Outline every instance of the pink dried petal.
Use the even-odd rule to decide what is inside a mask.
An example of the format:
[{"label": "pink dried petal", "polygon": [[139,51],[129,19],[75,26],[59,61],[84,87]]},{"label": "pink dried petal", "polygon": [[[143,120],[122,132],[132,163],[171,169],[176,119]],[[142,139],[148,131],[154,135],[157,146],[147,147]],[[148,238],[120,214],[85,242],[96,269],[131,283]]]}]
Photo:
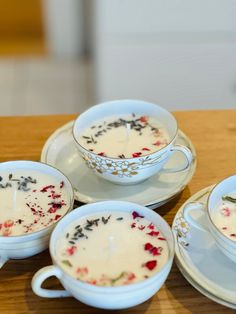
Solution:
[{"label": "pink dried petal", "polygon": [[72,246],[68,248],[67,247],[66,253],[67,251],[68,255],[71,255],[69,256],[73,255],[76,250],[76,246]]},{"label": "pink dried petal", "polygon": [[82,275],[84,275],[88,274],[88,268],[86,267],[78,267],[76,271],[78,273]]},{"label": "pink dried petal", "polygon": [[222,209],[221,212],[223,216],[228,217],[231,215],[231,212],[229,208],[227,207],[226,207]]},{"label": "pink dried petal", "polygon": [[10,219],[6,220],[4,223],[4,227],[7,228],[12,227],[14,223],[14,221]]},{"label": "pink dried petal", "polygon": [[11,233],[11,229],[7,228],[3,231],[3,236],[9,236]]},{"label": "pink dried petal", "polygon": [[158,140],[158,142],[157,140],[154,144],[153,142],[153,145],[158,146],[162,145],[162,142]]},{"label": "pink dried petal", "polygon": [[140,218],[144,218],[144,216],[140,215],[138,212],[134,211],[132,213],[133,219]]},{"label": "pink dried petal", "polygon": [[136,277],[137,276],[133,273],[131,272],[129,273],[128,274],[128,279],[127,277],[128,281],[131,281],[135,279]]}]

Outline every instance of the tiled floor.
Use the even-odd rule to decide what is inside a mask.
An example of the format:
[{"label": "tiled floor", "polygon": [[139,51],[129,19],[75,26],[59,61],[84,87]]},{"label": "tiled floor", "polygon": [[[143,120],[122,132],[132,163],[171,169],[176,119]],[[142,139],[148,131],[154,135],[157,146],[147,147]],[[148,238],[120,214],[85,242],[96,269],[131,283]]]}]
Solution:
[{"label": "tiled floor", "polygon": [[91,63],[88,59],[71,60],[67,60],[44,58],[23,58],[9,59],[0,59],[0,115],[29,115],[44,114],[77,113],[81,112],[94,103],[92,80],[92,72]]}]

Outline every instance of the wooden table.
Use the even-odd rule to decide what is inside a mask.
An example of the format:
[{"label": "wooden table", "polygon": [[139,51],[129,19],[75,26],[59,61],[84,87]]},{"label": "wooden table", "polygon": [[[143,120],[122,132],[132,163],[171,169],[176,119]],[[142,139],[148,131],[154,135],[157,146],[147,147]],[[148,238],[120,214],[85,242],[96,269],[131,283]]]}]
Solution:
[{"label": "wooden table", "polygon": [[[157,210],[171,225],[176,212],[185,200],[202,188],[215,183],[223,178],[236,172],[236,110],[224,110],[222,111],[200,111],[176,112],[175,115],[179,123],[179,127],[190,137],[197,151],[198,164],[196,172],[192,180],[182,193],[170,202]],[[86,306],[73,298],[59,299],[46,299],[35,296],[31,289],[31,279],[34,273],[40,268],[51,264],[50,253],[46,251],[29,259],[8,261],[1,270],[0,283],[0,313],[36,313],[41,314],[48,313],[52,314],[69,313],[104,313],[105,311]],[[56,129],[74,118],[74,115],[53,116],[13,117],[0,117],[0,161],[23,159],[39,161],[42,148],[49,135]],[[202,295],[187,282],[174,264],[170,274],[165,284],[155,296],[143,304],[127,310],[123,310],[122,313],[196,313],[231,313],[236,312],[211,301]],[[48,280],[47,287],[52,287],[56,285],[56,280]]]}]

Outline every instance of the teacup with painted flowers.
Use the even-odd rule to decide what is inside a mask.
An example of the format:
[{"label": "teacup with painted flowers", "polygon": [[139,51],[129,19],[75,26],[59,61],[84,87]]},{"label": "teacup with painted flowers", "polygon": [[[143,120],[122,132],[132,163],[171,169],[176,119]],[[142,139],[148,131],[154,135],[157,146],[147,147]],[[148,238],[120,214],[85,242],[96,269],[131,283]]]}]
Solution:
[{"label": "teacup with painted flowers", "polygon": [[[192,160],[192,156],[191,152],[187,147],[175,144],[178,133],[177,121],[171,113],[158,105],[138,100],[117,100],[103,103],[92,107],[80,115],[76,120],[73,127],[73,135],[79,152],[88,167],[93,170],[95,174],[114,183],[127,185],[128,184],[134,184],[142,181],[161,171],[172,172],[183,171],[188,168]],[[170,169],[165,169],[164,166],[171,157],[177,151],[181,153],[186,157],[186,163]]]}]

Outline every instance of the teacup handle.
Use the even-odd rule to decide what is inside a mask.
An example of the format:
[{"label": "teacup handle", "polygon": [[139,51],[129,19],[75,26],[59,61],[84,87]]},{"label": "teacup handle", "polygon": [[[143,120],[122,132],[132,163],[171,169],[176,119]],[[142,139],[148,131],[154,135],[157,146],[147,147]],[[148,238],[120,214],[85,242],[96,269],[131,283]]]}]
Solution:
[{"label": "teacup handle", "polygon": [[209,232],[207,228],[207,227],[204,226],[199,222],[193,219],[190,213],[194,210],[198,210],[202,211],[204,215],[206,215],[205,206],[206,205],[200,202],[191,202],[187,204],[186,204],[183,209],[183,216],[185,220],[186,220],[188,224],[193,226],[198,229],[205,232]]},{"label": "teacup handle", "polygon": [[55,290],[45,289],[41,287],[44,281],[50,277],[54,276],[58,278],[60,281],[61,276],[61,272],[60,269],[53,265],[49,266],[47,266],[43,268],[36,272],[32,279],[31,285],[34,292],[36,294],[41,297],[52,298],[67,297],[71,296],[71,293],[65,290]]},{"label": "teacup handle", "polygon": [[172,151],[173,153],[176,151],[183,153],[186,158],[186,162],[183,166],[171,168],[163,168],[160,172],[171,173],[183,171],[187,169],[188,169],[192,162],[193,158],[193,156],[191,150],[185,146],[179,144],[175,144],[171,149],[171,153]]}]

